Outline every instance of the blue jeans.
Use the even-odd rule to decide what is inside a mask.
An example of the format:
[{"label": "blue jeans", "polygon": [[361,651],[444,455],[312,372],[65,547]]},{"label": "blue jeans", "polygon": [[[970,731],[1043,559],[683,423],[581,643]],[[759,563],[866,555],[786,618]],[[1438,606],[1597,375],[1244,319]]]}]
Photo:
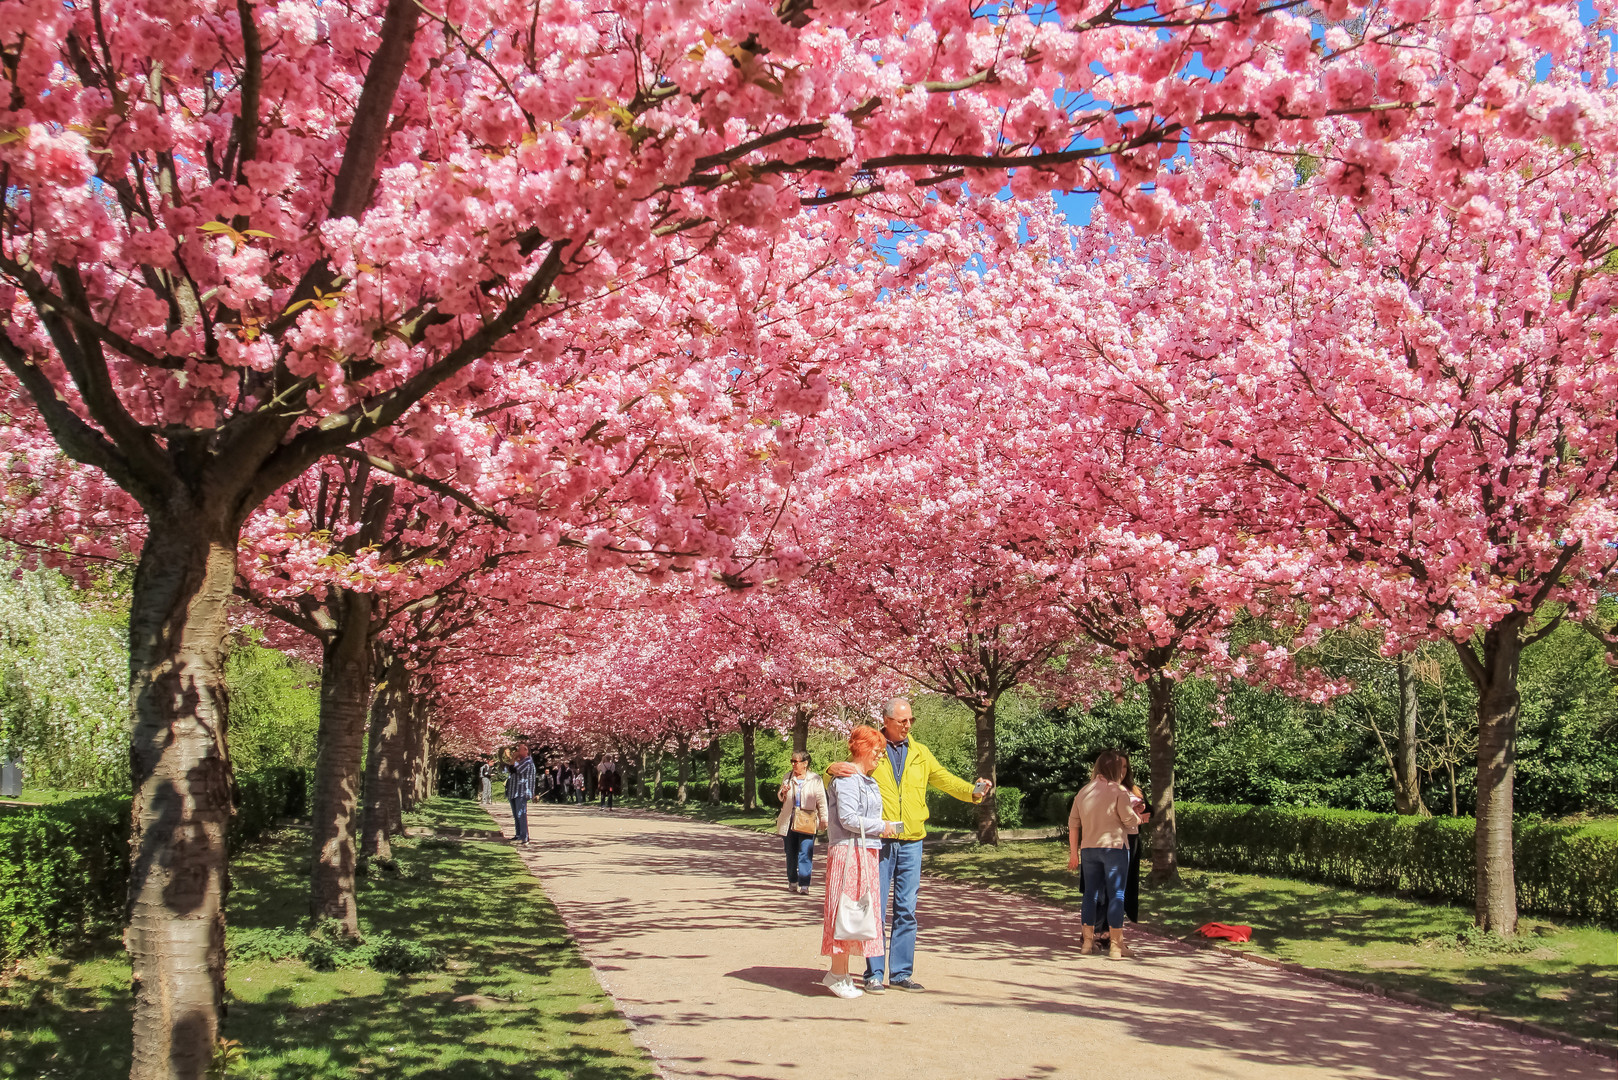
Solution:
[{"label": "blue jeans", "polygon": [[528,799],[509,798],[508,801],[511,808],[514,821],[515,839],[521,842],[528,842],[529,838],[527,808]]},{"label": "blue jeans", "polygon": [[866,977],[882,981],[886,964],[889,981],[907,980],[912,978],[918,925],[916,911],[922,861],[922,844],[920,840],[909,841],[883,840],[879,859],[882,911],[884,926],[888,925],[891,911],[891,928],[885,956],[867,957]]},{"label": "blue jeans", "polygon": [[815,839],[813,835],[789,831],[783,838],[785,851],[788,883],[808,887],[811,883],[813,864],[813,855]]},{"label": "blue jeans", "polygon": [[1080,917],[1084,926],[1095,926],[1098,908],[1105,905],[1109,927],[1122,927],[1124,923],[1124,909],[1129,853],[1127,848],[1085,848],[1080,851],[1081,868],[1085,884]]}]

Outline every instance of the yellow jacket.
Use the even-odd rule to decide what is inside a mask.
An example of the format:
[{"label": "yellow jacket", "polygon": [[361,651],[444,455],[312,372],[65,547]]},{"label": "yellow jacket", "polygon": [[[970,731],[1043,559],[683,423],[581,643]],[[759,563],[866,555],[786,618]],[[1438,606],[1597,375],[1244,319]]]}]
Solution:
[{"label": "yellow jacket", "polygon": [[942,767],[929,749],[911,736],[901,775],[896,778],[885,746],[873,775],[881,791],[884,820],[903,822],[903,830],[897,838],[907,840],[923,839],[929,813],[926,798],[926,789],[931,786],[961,801],[973,802],[973,784],[954,776]]}]

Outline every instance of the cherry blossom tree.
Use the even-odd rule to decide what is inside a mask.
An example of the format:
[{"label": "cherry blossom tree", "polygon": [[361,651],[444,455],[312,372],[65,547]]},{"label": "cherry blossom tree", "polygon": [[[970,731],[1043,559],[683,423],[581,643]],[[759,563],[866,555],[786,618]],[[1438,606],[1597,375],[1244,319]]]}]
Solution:
[{"label": "cherry blossom tree", "polygon": [[1321,627],[1368,619],[1383,628],[1391,652],[1423,639],[1448,640],[1478,691],[1477,919],[1480,926],[1509,935],[1517,925],[1511,838],[1518,657],[1564,619],[1592,611],[1613,570],[1618,501],[1611,448],[1615,441],[1612,281],[1615,115],[1605,39],[1594,34],[1545,80],[1533,82],[1531,51],[1513,42],[1487,81],[1506,104],[1498,132],[1455,140],[1450,133],[1420,128],[1380,146],[1391,167],[1380,180],[1358,168],[1358,132],[1337,131],[1301,178],[1234,147],[1204,159],[1184,180],[1238,192],[1201,222],[1208,242],[1193,256],[1154,241],[1130,259],[1130,282],[1155,324],[1130,380],[1154,388],[1164,439],[1194,454],[1224,454],[1233,518],[1307,560],[1296,582]]},{"label": "cherry blossom tree", "polygon": [[[1018,685],[1042,688],[1060,699],[1076,692],[1086,660],[1070,655],[1075,626],[1051,585],[1055,573],[1009,546],[1023,533],[1029,492],[1009,464],[1018,452],[1002,440],[1027,414],[1022,407],[1023,386],[1002,356],[1018,347],[996,334],[998,316],[946,287],[907,290],[873,306],[850,326],[848,338],[870,349],[870,360],[848,381],[842,401],[821,419],[831,442],[822,458],[810,512],[798,522],[825,617],[845,648],[917,685],[962,702],[975,716],[977,774],[994,781],[997,767],[996,710],[1003,695]],[[979,842],[998,842],[993,796],[978,811]]]},{"label": "cherry blossom tree", "polygon": [[135,867],[128,938],[136,983],[134,1077],[199,1076],[211,1058],[223,992],[224,836],[230,793],[220,666],[240,528],[257,507],[323,457],[386,431],[429,395],[471,392],[531,358],[556,357],[568,343],[548,322],[578,304],[683,262],[732,283],[800,211],[971,184],[980,190],[1109,189],[1143,227],[1187,235],[1170,190],[1140,195],[1183,139],[1230,133],[1267,145],[1305,140],[1331,114],[1391,125],[1416,112],[1463,131],[1490,125],[1509,102],[1477,79],[1434,83],[1432,57],[1459,53],[1486,72],[1507,42],[1554,50],[1581,33],[1575,3],[1400,0],[1374,9],[1375,32],[1362,43],[1320,44],[1288,1],[1226,10],[1174,3],[1138,10],[1103,2],[977,11],[952,0],[873,6],[746,0],[704,9],[678,3],[584,5],[575,0],[454,6],[383,0],[353,4],[110,1],[19,5],[0,31],[0,172],[7,195],[0,225],[0,357],[56,447],[102,472],[139,504],[146,521],[130,625]]}]

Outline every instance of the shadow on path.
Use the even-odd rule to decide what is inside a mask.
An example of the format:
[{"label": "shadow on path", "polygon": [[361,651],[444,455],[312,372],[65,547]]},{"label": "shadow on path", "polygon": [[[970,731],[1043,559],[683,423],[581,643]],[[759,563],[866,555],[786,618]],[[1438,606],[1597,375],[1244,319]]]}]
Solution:
[{"label": "shadow on path", "polygon": [[[1117,1076],[1096,1050],[1116,1046],[1136,1062],[1162,1063],[1139,1076],[1168,1077],[1305,1075],[1443,1080],[1613,1080],[1613,1062],[1584,1052],[1212,953],[1166,938],[1133,933],[1136,958],[1126,963],[1078,956],[1076,914],[1034,901],[928,877],[922,884],[917,976],[932,992],[840,1003],[815,986],[822,902],[818,848],[815,890],[807,897],[786,893],[784,860],[775,837],[687,820],[658,820],[629,811],[544,807],[530,817],[537,848],[529,859],[590,959],[629,1015],[655,1031],[654,1048],[681,1075],[808,1075],[813,1059],[751,1062],[682,1052],[684,1040],[712,1041],[723,1029],[724,1045],[749,1048],[828,1035],[880,1007],[884,1022],[862,1026],[901,1054],[914,1041],[939,1043],[927,1052],[979,1044],[1026,1056],[1014,1075]],[[967,1057],[954,1075],[985,1076]],[[681,1037],[678,1030],[710,1027],[715,1032]]]}]

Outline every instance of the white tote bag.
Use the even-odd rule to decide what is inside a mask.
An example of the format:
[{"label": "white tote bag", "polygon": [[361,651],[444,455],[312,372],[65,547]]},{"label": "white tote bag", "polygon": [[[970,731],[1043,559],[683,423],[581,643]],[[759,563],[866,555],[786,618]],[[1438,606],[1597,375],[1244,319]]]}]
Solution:
[{"label": "white tote bag", "polygon": [[844,895],[839,898],[833,926],[833,939],[843,941],[868,941],[878,939],[881,934],[876,899],[863,883],[863,862],[865,834],[862,817],[861,824],[860,844],[855,848],[856,884],[859,895],[858,899]]}]

